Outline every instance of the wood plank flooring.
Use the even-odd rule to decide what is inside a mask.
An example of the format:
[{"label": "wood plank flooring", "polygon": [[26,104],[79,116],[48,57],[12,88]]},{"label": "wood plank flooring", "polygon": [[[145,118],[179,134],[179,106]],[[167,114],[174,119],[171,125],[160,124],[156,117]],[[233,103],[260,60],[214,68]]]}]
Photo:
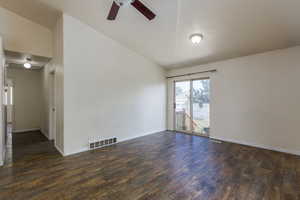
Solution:
[{"label": "wood plank flooring", "polygon": [[80,200],[196,200],[283,200],[300,200],[300,158],[296,156],[234,144],[228,143],[215,143],[206,138],[171,132],[162,132],[121,143],[108,147],[63,158],[56,151],[26,156],[10,165],[0,168],[0,200],[65,200],[69,199]]},{"label": "wood plank flooring", "polygon": [[48,153],[57,153],[58,155],[58,152],[54,146],[54,145],[53,141],[49,141],[40,131],[34,131],[19,133],[13,133],[11,132],[11,128],[9,126],[8,131],[8,142],[6,154],[6,163],[17,162],[18,160],[22,160],[24,158],[34,157],[38,155],[44,155]]}]

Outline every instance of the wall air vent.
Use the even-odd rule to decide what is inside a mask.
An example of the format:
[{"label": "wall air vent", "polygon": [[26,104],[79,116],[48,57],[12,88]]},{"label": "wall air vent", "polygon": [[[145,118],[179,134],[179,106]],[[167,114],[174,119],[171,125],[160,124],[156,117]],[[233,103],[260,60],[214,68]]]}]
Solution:
[{"label": "wall air vent", "polygon": [[90,150],[100,148],[111,145],[117,143],[117,138],[111,138],[109,139],[102,140],[96,141],[90,141],[89,144],[89,148]]}]

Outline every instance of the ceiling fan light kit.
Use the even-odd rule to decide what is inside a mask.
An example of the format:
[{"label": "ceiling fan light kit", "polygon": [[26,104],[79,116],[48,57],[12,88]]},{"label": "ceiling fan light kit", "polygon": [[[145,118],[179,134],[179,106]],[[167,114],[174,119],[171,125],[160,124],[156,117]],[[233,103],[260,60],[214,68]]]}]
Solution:
[{"label": "ceiling fan light kit", "polygon": [[115,20],[119,11],[120,7],[127,5],[131,5],[134,7],[149,20],[153,20],[154,19],[156,15],[140,1],[138,0],[114,0],[107,18],[109,20]]}]

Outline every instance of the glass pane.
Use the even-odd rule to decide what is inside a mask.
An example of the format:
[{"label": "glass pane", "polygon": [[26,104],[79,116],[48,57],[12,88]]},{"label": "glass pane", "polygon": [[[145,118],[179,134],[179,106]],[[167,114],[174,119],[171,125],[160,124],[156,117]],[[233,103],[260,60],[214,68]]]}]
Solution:
[{"label": "glass pane", "polygon": [[210,122],[209,123],[210,106],[210,80],[208,79],[204,79],[202,80],[193,80],[192,85],[192,93],[193,93],[192,97],[193,111],[192,110],[193,121],[192,126],[193,124],[193,131],[197,133],[209,136]]},{"label": "glass pane", "polygon": [[175,108],[175,126],[176,130],[183,131],[191,131],[191,124],[190,105],[190,81],[184,81],[180,82],[175,82]]}]

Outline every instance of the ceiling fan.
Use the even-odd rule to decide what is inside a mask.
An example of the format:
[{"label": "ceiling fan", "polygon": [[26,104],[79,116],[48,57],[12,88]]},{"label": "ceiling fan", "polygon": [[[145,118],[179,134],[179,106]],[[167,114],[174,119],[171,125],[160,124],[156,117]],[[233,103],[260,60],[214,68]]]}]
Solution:
[{"label": "ceiling fan", "polygon": [[110,20],[115,20],[116,18],[120,7],[131,4],[134,7],[149,20],[153,20],[154,19],[156,15],[140,1],[138,0],[114,0],[108,16],[107,19]]}]

